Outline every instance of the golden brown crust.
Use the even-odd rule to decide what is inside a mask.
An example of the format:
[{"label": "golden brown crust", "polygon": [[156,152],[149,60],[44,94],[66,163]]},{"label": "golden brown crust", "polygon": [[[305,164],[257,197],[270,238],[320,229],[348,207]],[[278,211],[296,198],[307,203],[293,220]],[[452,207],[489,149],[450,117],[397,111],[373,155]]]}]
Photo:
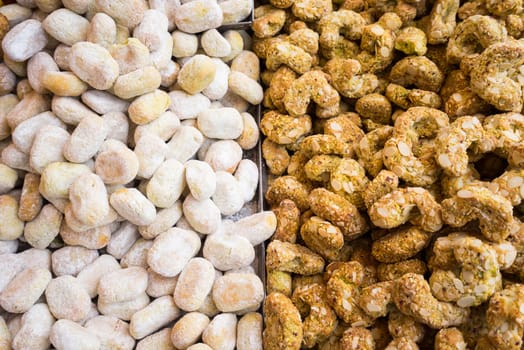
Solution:
[{"label": "golden brown crust", "polygon": [[343,157],[351,157],[352,153],[352,149],[350,145],[344,142],[332,135],[318,134],[305,137],[302,141],[300,145],[300,149],[306,157],[312,157],[315,155],[324,154],[339,155]]},{"label": "golden brown crust", "polygon": [[288,113],[293,116],[298,116],[306,113],[310,102],[314,102],[318,108],[332,111],[332,113],[323,116],[336,116],[339,112],[340,97],[338,93],[329,83],[325,73],[319,70],[313,70],[303,74],[291,83],[284,97],[284,105]]},{"label": "golden brown crust", "polygon": [[416,255],[428,245],[433,235],[433,234],[423,230],[415,226],[409,226],[393,231],[373,242],[372,249],[373,257],[380,262],[389,263],[393,263],[406,260]]},{"label": "golden brown crust", "polygon": [[304,320],[303,325],[303,347],[310,348],[327,340],[329,336],[333,333],[337,324],[337,317],[335,313],[327,303],[325,286],[318,284],[312,284],[294,289],[292,300],[301,313]]},{"label": "golden brown crust", "polygon": [[[489,299],[501,286],[502,282],[497,252],[493,247],[477,238],[466,234],[453,233],[447,236],[439,237],[433,248],[432,272],[429,282],[433,295],[440,300],[455,302],[462,307],[477,306]],[[450,260],[444,262],[444,266],[438,266],[442,260]],[[443,252],[444,258],[440,257]]]},{"label": "golden brown crust", "polygon": [[276,270],[272,270],[268,269],[266,273],[266,290],[267,294],[270,294],[276,292],[283,294],[288,297],[291,297],[292,293],[292,277],[291,273],[283,271]]},{"label": "golden brown crust", "polygon": [[385,281],[383,282],[379,282],[362,288],[359,301],[359,306],[370,316],[374,318],[383,317],[387,316],[391,310],[393,305],[391,292],[393,287],[393,281]]},{"label": "golden brown crust", "polygon": [[334,57],[325,64],[324,69],[331,77],[332,83],[336,90],[342,95],[349,98],[360,98],[368,94],[376,91],[379,86],[378,77],[374,74],[368,73],[362,68],[362,64],[358,61],[353,59],[346,59],[338,57]]},{"label": "golden brown crust", "polygon": [[286,18],[286,13],[283,9],[278,9],[270,5],[264,5],[262,6],[258,6],[255,10],[255,19],[252,24],[253,33],[259,38],[264,38],[271,37],[275,35],[281,30],[284,25]]},{"label": "golden brown crust", "polygon": [[372,120],[377,123],[384,124],[389,124],[391,121],[392,108],[391,104],[388,99],[384,96],[380,94],[376,93],[372,93],[364,96],[357,101],[355,106],[355,110],[364,118],[368,118]]},{"label": "golden brown crust", "polygon": [[278,206],[272,208],[273,212],[274,212],[277,219],[277,226],[274,234],[272,238],[274,239],[291,243],[295,243],[297,238],[298,233],[300,228],[300,211],[294,202],[288,199],[285,199],[279,203]]},{"label": "golden brown crust", "polygon": [[364,210],[365,206],[363,198],[369,183],[369,179],[367,178],[365,170],[356,160],[344,158],[335,166],[330,175],[328,189],[337,194],[342,196],[354,205],[360,210]]},{"label": "golden brown crust", "polygon": [[296,142],[301,137],[310,132],[312,126],[311,119],[308,115],[304,115],[295,117],[279,113],[275,111],[269,111],[263,115],[260,125],[261,132],[272,141],[281,145],[287,145]]},{"label": "golden brown crust", "polygon": [[293,201],[300,210],[305,212],[309,207],[308,196],[309,192],[309,188],[305,185],[297,180],[294,176],[289,175],[287,176],[279,177],[272,182],[266,193],[266,199],[270,205],[275,205],[286,199]]},{"label": "golden brown crust", "polygon": [[408,273],[397,279],[393,291],[393,299],[398,309],[403,313],[412,317],[419,322],[423,323],[434,329],[438,329],[461,324],[466,320],[469,314],[469,310],[454,305],[450,303],[440,302],[432,296],[429,285],[422,275],[412,273]]},{"label": "golden brown crust", "polygon": [[273,41],[268,44],[266,56],[266,67],[271,70],[276,70],[282,65],[286,65],[297,73],[302,74],[308,72],[311,68],[313,61],[312,56],[305,51],[305,50],[298,46],[282,40],[283,41]]},{"label": "golden brown crust", "polygon": [[506,111],[521,112],[523,104],[523,98],[520,84],[516,73],[507,76],[499,80],[493,80],[493,77],[497,75],[496,70],[502,65],[510,67],[520,67],[524,62],[524,45],[518,41],[507,41],[494,44],[490,46],[480,54],[470,75],[471,79],[471,89],[486,101],[501,111]]},{"label": "golden brown crust", "polygon": [[[437,203],[432,195],[426,190],[420,187],[410,187],[399,189],[387,194],[375,202],[368,211],[370,218],[375,225],[379,227],[388,229],[397,227],[409,221],[413,224],[418,226],[422,229],[431,232],[435,232],[441,229],[442,225],[442,214],[441,206]],[[416,206],[420,214],[416,215],[410,215],[412,208]]]},{"label": "golden brown crust", "polygon": [[435,350],[465,350],[467,345],[461,332],[461,331],[454,327],[442,329],[436,334],[435,339]]},{"label": "golden brown crust", "polygon": [[320,187],[311,191],[308,198],[308,201],[312,211],[318,216],[326,220],[339,227],[346,238],[347,239],[353,239],[363,234],[367,231],[368,227],[365,220],[358,211],[357,208],[343,197]]},{"label": "golden brown crust", "polygon": [[398,338],[405,337],[410,339],[416,343],[419,343],[424,337],[425,333],[425,329],[424,325],[418,322],[413,318],[402,313],[398,309],[394,309],[390,311],[388,321],[388,327],[389,331],[393,338]]},{"label": "golden brown crust", "polygon": [[284,105],[284,98],[287,91],[291,85],[293,81],[297,79],[297,74],[293,70],[286,66],[282,66],[277,70],[275,71],[272,77],[271,81],[267,90],[266,91],[272,103],[276,109],[285,114],[286,109]]},{"label": "golden brown crust", "polygon": [[378,280],[383,281],[392,281],[408,273],[414,273],[424,275],[427,271],[426,263],[424,261],[417,259],[410,259],[399,262],[388,264],[379,264],[377,267],[377,274]]},{"label": "golden brown crust", "polygon": [[349,327],[343,334],[340,342],[343,349],[354,350],[375,350],[375,342],[371,331],[363,327]]},{"label": "golden brown crust", "polygon": [[[427,141],[437,136],[439,130],[449,125],[449,119],[446,114],[436,109],[427,107],[413,107],[398,116],[395,121],[395,125],[392,137],[384,144],[383,157],[384,163],[386,167],[408,183],[417,186],[425,186],[433,184],[437,180],[440,170],[434,158],[434,144]],[[420,147],[421,138],[426,139],[424,147]]]},{"label": "golden brown crust", "polygon": [[304,275],[312,275],[322,272],[324,268],[324,260],[320,256],[303,246],[296,244],[274,240],[267,246],[266,267],[270,270],[276,270]]},{"label": "golden brown crust", "polygon": [[270,293],[267,297],[264,303],[264,314],[265,328],[263,332],[263,343],[264,349],[273,350],[299,350],[301,346],[303,337],[302,321],[299,312],[293,304],[291,300],[281,293]]},{"label": "golden brown crust", "polygon": [[379,127],[366,134],[360,141],[357,147],[355,147],[355,151],[366,170],[371,176],[376,177],[383,168],[383,151],[384,145],[391,136],[393,132],[393,127],[387,125]]},{"label": "golden brown crust", "polygon": [[[501,241],[508,237],[513,223],[513,208],[510,202],[505,198],[495,194],[483,187],[474,185],[469,185],[458,191],[456,195],[443,201],[442,204],[443,221],[452,227],[461,227],[471,220],[478,219],[480,230],[487,239],[497,242]],[[491,215],[485,215],[488,211]]]},{"label": "golden brown crust", "polygon": [[493,295],[489,303],[486,316],[488,331],[487,337],[495,349],[500,349],[517,350],[521,348],[523,342],[522,339],[524,332],[524,311],[522,306],[524,302],[524,285],[520,284],[514,284]]},{"label": "golden brown crust", "polygon": [[285,147],[276,143],[272,141],[267,137],[262,143],[262,154],[265,160],[271,174],[279,176],[285,173],[289,164],[290,157]]},{"label": "golden brown crust", "polygon": [[358,304],[360,292],[359,293],[360,285],[364,278],[364,271],[361,264],[355,261],[340,264],[332,273],[327,284],[327,294],[328,302],[342,320],[354,326],[367,326],[371,325],[373,319],[364,312]]},{"label": "golden brown crust", "polygon": [[328,261],[333,261],[344,260],[345,250],[344,241],[344,237],[340,229],[327,221],[323,220],[313,215],[312,217],[304,221],[300,231],[302,239],[307,247],[319,254]]},{"label": "golden brown crust", "polygon": [[342,160],[340,157],[332,155],[320,154],[321,155],[316,155],[309,159],[305,165],[304,168],[305,173],[309,180],[317,182],[329,183],[328,182],[331,174],[337,167]]}]

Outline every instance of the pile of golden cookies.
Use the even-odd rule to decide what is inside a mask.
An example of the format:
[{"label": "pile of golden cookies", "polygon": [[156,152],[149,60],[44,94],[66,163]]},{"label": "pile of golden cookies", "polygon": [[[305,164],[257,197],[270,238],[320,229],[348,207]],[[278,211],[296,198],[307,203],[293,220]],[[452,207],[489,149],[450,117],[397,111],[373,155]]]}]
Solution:
[{"label": "pile of golden cookies", "polygon": [[255,9],[253,49],[267,69],[260,74],[265,90],[260,128],[264,136],[262,151],[270,176],[265,197],[277,217],[277,230],[267,247],[264,349],[478,349],[521,349],[524,326],[524,237],[522,202],[524,195],[524,104],[524,14],[522,1],[382,0],[271,0]]},{"label": "pile of golden cookies", "polygon": [[524,104],[524,3],[520,0],[271,0],[253,5],[251,0],[18,0],[0,8],[0,350],[53,349],[326,350],[521,350],[524,332]]}]

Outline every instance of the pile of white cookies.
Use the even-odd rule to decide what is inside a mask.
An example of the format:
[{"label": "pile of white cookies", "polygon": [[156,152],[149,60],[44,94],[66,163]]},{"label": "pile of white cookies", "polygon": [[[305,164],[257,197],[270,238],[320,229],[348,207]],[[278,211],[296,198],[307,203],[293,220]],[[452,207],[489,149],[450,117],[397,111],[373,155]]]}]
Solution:
[{"label": "pile of white cookies", "polygon": [[250,37],[242,30],[217,31],[222,26],[242,21],[252,13],[250,0],[143,1],[75,0],[22,0],[0,8],[0,34],[3,58],[0,71],[0,350],[9,349],[185,349],[262,349],[262,316],[257,312],[264,297],[264,286],[258,275],[256,246],[271,236],[277,224],[274,213],[242,209],[257,195],[259,171],[253,157],[260,133],[250,108],[263,100],[258,58],[250,50]]}]

